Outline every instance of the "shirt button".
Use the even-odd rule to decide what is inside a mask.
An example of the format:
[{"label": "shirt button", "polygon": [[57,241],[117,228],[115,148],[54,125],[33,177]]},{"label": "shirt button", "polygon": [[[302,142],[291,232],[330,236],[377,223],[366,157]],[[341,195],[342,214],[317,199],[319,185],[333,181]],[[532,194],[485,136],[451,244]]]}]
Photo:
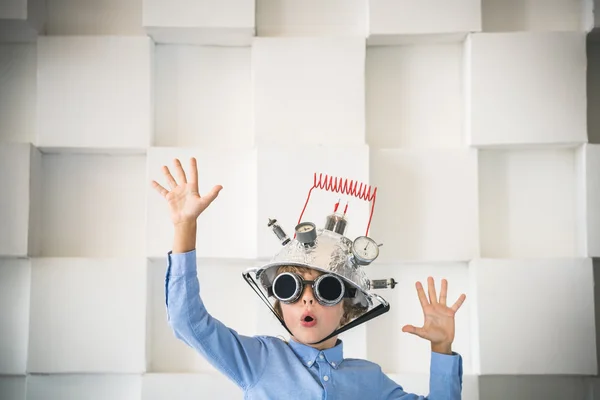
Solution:
[{"label": "shirt button", "polygon": [[331,364],[334,368],[336,364],[335,363],[335,362],[332,362]]},{"label": "shirt button", "polygon": [[306,364],[309,366],[311,366],[313,362],[311,361],[310,361]]},{"label": "shirt button", "polygon": [[320,359],[323,359],[324,357],[322,353],[320,356]]},{"label": "shirt button", "polygon": [[326,375],[323,377],[324,381],[328,381],[329,379],[330,378]]}]

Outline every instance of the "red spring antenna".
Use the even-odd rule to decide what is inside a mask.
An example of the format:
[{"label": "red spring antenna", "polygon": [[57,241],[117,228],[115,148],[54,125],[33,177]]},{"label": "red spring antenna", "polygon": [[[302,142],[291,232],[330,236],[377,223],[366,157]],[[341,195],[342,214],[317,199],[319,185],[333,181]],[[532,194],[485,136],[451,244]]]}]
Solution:
[{"label": "red spring antenna", "polygon": [[[347,195],[356,197],[362,200],[371,202],[371,209],[368,223],[365,235],[368,236],[374,210],[376,197],[377,189],[358,181],[351,180],[338,177],[334,177],[322,174],[321,173],[317,179],[317,173],[315,173],[313,186],[309,191],[304,207],[299,218],[298,223],[302,222],[302,217],[308,204],[313,190],[318,189]],[[335,213],[337,211],[339,204],[339,199],[334,208]],[[344,215],[348,208],[348,203],[347,203],[344,210]]]}]

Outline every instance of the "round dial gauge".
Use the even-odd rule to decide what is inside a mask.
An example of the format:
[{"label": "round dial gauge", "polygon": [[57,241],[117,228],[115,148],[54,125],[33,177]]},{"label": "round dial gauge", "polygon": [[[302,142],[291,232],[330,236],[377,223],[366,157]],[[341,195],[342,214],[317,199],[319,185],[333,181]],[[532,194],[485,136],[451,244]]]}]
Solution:
[{"label": "round dial gauge", "polygon": [[297,225],[295,229],[297,238],[301,243],[306,244],[311,244],[315,241],[317,236],[316,227],[314,223],[308,222],[304,222]]},{"label": "round dial gauge", "polygon": [[313,223],[309,222],[305,222],[300,224],[296,227],[296,232],[299,233],[306,233],[315,230],[315,226]]},{"label": "round dial gauge", "polygon": [[379,253],[379,247],[376,242],[372,239],[366,236],[360,236],[354,240],[352,248],[352,252],[356,260],[360,264],[368,264],[374,261],[378,257]]}]

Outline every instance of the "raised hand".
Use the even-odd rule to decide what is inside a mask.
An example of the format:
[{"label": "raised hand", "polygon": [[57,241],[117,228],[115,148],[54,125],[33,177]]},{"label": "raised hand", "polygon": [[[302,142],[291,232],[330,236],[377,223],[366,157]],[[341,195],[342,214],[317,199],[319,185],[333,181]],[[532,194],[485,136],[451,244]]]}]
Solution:
[{"label": "raised hand", "polygon": [[438,301],[433,277],[428,277],[428,285],[429,299],[428,299],[420,282],[416,283],[417,292],[424,314],[424,325],[421,327],[416,327],[412,325],[405,325],[401,331],[413,334],[430,341],[432,346],[432,350],[437,352],[451,354],[451,345],[454,340],[455,330],[455,322],[454,317],[456,313],[462,305],[466,298],[466,294],[461,294],[456,302],[450,307],[446,306],[447,288],[447,280],[443,279],[440,296]]},{"label": "raised hand", "polygon": [[167,166],[163,166],[162,170],[166,178],[171,190],[167,190],[156,181],[152,180],[152,186],[167,200],[172,221],[174,225],[191,222],[195,222],[199,216],[212,202],[218,195],[223,186],[215,185],[210,192],[201,197],[198,191],[198,172],[196,158],[190,158],[190,164],[189,179],[186,175],[178,158],[173,160],[174,169],[179,182],[173,177]]}]

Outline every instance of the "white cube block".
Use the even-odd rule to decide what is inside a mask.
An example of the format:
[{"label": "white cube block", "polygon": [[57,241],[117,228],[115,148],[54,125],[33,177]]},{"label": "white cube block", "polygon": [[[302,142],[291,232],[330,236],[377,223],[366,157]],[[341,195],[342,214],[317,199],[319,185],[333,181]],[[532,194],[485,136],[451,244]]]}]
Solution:
[{"label": "white cube block", "polygon": [[215,257],[252,259],[256,257],[256,249],[257,171],[256,150],[214,150],[198,148],[150,148],[148,152],[147,169],[147,223],[146,227],[147,255],[151,257],[164,257],[172,248],[174,230],[166,200],[151,186],[150,181],[155,180],[168,190],[168,184],[162,172],[162,166],[166,165],[177,180],[172,159],[178,158],[189,177],[189,161],[192,156],[197,159],[200,195],[204,194],[217,185],[222,185],[223,189],[215,201],[198,218],[198,230],[196,248],[199,257]]},{"label": "white cube block", "polygon": [[585,29],[587,20],[592,12],[591,7],[586,7],[587,0],[489,0],[481,0],[482,24],[484,32],[520,31],[538,32],[543,31],[581,31]]},{"label": "white cube block", "polygon": [[367,342],[368,346],[368,359],[379,364],[386,373],[428,374],[430,370],[431,352],[431,343],[413,334],[402,332],[402,327],[406,325],[423,326],[424,321],[422,307],[419,300],[415,285],[419,280],[427,292],[427,277],[432,276],[435,280],[438,297],[441,291],[441,279],[448,279],[448,306],[452,306],[462,293],[466,294],[467,298],[455,316],[455,338],[451,349],[463,356],[463,370],[465,374],[471,373],[471,321],[470,310],[474,301],[470,298],[468,263],[379,264],[373,263],[368,272],[369,279],[387,279],[392,278],[398,283],[394,289],[379,290],[375,291],[390,303],[390,311],[382,316],[368,322]]},{"label": "white cube block", "polygon": [[460,43],[416,46],[395,46],[369,47],[367,51],[366,74],[366,103],[367,141],[371,147],[401,148],[446,147],[460,147],[464,145],[463,128],[462,77],[463,47]]},{"label": "white cube block", "polygon": [[52,400],[75,399],[98,400],[110,399],[113,400],[141,400],[142,380],[142,376],[128,375],[118,375],[113,375],[35,375],[28,378],[27,383],[27,400]]},{"label": "white cube block", "polygon": [[31,265],[29,260],[0,260],[0,304],[4,305],[0,314],[0,375],[10,375],[25,374],[27,370],[27,351],[29,331],[30,281],[31,275]]},{"label": "white cube block", "polygon": [[516,399],[530,399],[559,400],[570,399],[593,400],[597,398],[592,395],[591,382],[592,378],[549,375],[541,376],[532,376],[528,374],[525,376],[480,376],[479,386],[481,399],[491,399],[493,400],[505,398]]},{"label": "white cube block", "polygon": [[142,384],[142,400],[162,400],[167,398],[171,400],[219,399],[240,400],[243,398],[243,392],[230,380],[220,373],[202,374],[147,374],[143,377]]},{"label": "white cube block", "polygon": [[342,142],[346,144],[363,144],[365,140],[365,114],[364,98],[365,46],[363,38],[323,38],[258,38],[254,43],[252,51],[253,88],[254,96],[254,117],[256,140],[257,145],[302,144],[310,144],[337,145]]},{"label": "white cube block", "polygon": [[143,373],[146,369],[145,341],[146,331],[146,260],[123,258],[118,259],[102,258],[39,258],[32,261],[30,333],[28,355],[28,373]]},{"label": "white cube block", "polygon": [[159,146],[187,147],[192,146],[216,148],[251,147],[254,142],[252,128],[253,116],[251,104],[252,98],[251,71],[251,49],[238,47],[217,47],[162,45],[156,47],[156,74],[155,78],[156,110],[156,129],[154,145]]},{"label": "white cube block", "polygon": [[495,150],[482,150],[479,155],[479,195],[481,255],[487,258],[527,258],[570,257],[581,255],[579,241],[585,239],[580,237],[580,231],[578,225],[578,184],[576,174],[576,149],[565,149]]},{"label": "white cube block", "polygon": [[228,45],[241,46],[250,44],[255,33],[255,0],[221,0],[217,2],[206,0],[197,1],[191,0],[176,0],[167,2],[159,0],[143,0],[143,27],[156,43],[207,45]]},{"label": "white cube block", "polygon": [[32,118],[36,109],[36,46],[32,44],[1,44],[0,49],[0,94],[0,142],[10,142],[33,143],[35,139],[35,118]]},{"label": "white cube block", "polygon": [[43,37],[38,41],[37,144],[41,148],[92,149],[96,151],[117,150],[144,151],[152,142],[153,122],[153,44],[151,39],[144,37],[83,36],[79,37]]},{"label": "white cube block", "polygon": [[369,0],[369,34],[368,43],[372,45],[385,45],[421,41],[459,41],[465,37],[467,33],[481,31],[481,0],[424,0],[416,2],[409,0]]},{"label": "white cube block", "polygon": [[41,227],[35,227],[41,233],[41,254],[48,257],[101,257],[112,256],[116,257],[141,256],[145,255],[145,216],[146,162],[145,157],[136,155],[119,156],[54,154],[45,154],[43,158],[43,187]]},{"label": "white cube block", "polygon": [[350,35],[363,37],[367,36],[368,16],[368,0],[331,0],[325,1],[311,0],[298,2],[294,0],[257,0],[256,5],[256,27],[258,36],[346,36]]},{"label": "white cube block", "polygon": [[[395,382],[402,386],[405,391],[423,396],[427,396],[430,391],[430,377],[429,373],[425,374],[409,373],[401,373],[399,374],[387,374],[387,376]],[[467,375],[463,375],[461,400],[480,400],[479,391],[479,378],[475,375]]]},{"label": "white cube block", "polygon": [[[587,85],[586,91],[587,99],[587,125],[588,141],[591,143],[600,143],[600,113],[596,112],[600,106],[600,40],[595,39],[591,39],[593,34],[590,34],[586,43],[587,65],[586,83]],[[600,8],[598,11],[600,15]]]},{"label": "white cube block", "polygon": [[26,400],[26,383],[27,378],[24,376],[0,376],[0,400]]},{"label": "white cube block", "polygon": [[[268,225],[269,219],[276,219],[288,236],[293,239],[295,227],[300,220],[314,222],[318,228],[323,228],[327,217],[333,213],[336,202],[340,201],[338,212],[342,213],[348,203],[347,215],[348,223],[345,235],[351,239],[367,233],[371,205],[369,201],[363,199],[374,194],[374,188],[369,188],[369,158],[368,147],[364,145],[350,146],[341,144],[329,147],[304,145],[300,146],[263,147],[258,150],[258,221],[254,228],[258,238],[258,257],[269,259],[281,250],[281,243]],[[349,187],[348,191],[323,190],[326,186],[342,188]],[[314,186],[318,187],[311,191],[309,200],[309,192]],[[315,186],[315,173],[317,182]]]},{"label": "white cube block", "polygon": [[582,143],[587,142],[586,112],[586,65],[585,32],[566,32],[536,33],[520,32],[516,33],[495,33],[473,34],[466,40],[465,59],[467,81],[465,91],[466,98],[467,144],[474,146]]},{"label": "white cube block", "polygon": [[39,34],[45,34],[46,24],[46,0],[3,0],[0,5],[0,42],[22,42],[34,42]]},{"label": "white cube block", "polygon": [[[256,264],[251,261],[211,260],[198,258],[197,262],[198,276],[200,287],[200,294],[207,310],[212,316],[241,335],[250,336],[263,333],[258,330],[257,317],[257,295],[242,277],[242,272]],[[166,259],[158,259],[150,262],[149,271],[149,330],[148,335],[150,343],[149,372],[174,372],[179,373],[202,372],[218,372],[202,355],[182,341],[176,338],[167,320],[165,300],[165,283]],[[222,291],[225,286],[227,291]]]},{"label": "white cube block", "polygon": [[512,375],[595,375],[597,371],[595,318],[594,313],[594,279],[591,259],[559,258],[543,260],[530,258],[506,260],[481,259],[470,262],[471,285],[470,289],[474,329],[474,365],[476,373],[487,375],[507,374]]},{"label": "white cube block", "polygon": [[40,152],[34,147],[29,144],[12,143],[0,144],[0,185],[5,188],[9,188],[0,198],[0,255],[11,257],[22,257],[39,254],[40,248],[39,224],[40,220],[42,161]]},{"label": "white cube block", "polygon": [[578,190],[579,198],[577,219],[578,223],[578,228],[581,229],[578,244],[582,247],[579,247],[579,253],[589,257],[600,257],[600,209],[598,206],[600,203],[600,144],[588,144],[579,149],[577,156],[578,176],[579,185]]},{"label": "white cube block", "polygon": [[378,188],[377,200],[372,226],[371,236],[383,245],[379,259],[389,261],[401,260],[424,261],[456,261],[469,260],[478,254],[477,154],[473,149],[394,150],[385,149],[371,151],[371,183]]},{"label": "white cube block", "polygon": [[47,0],[47,27],[46,31],[48,35],[56,36],[67,35],[71,36],[84,35],[145,35],[142,23],[142,1],[99,0],[94,2],[75,0]]}]

